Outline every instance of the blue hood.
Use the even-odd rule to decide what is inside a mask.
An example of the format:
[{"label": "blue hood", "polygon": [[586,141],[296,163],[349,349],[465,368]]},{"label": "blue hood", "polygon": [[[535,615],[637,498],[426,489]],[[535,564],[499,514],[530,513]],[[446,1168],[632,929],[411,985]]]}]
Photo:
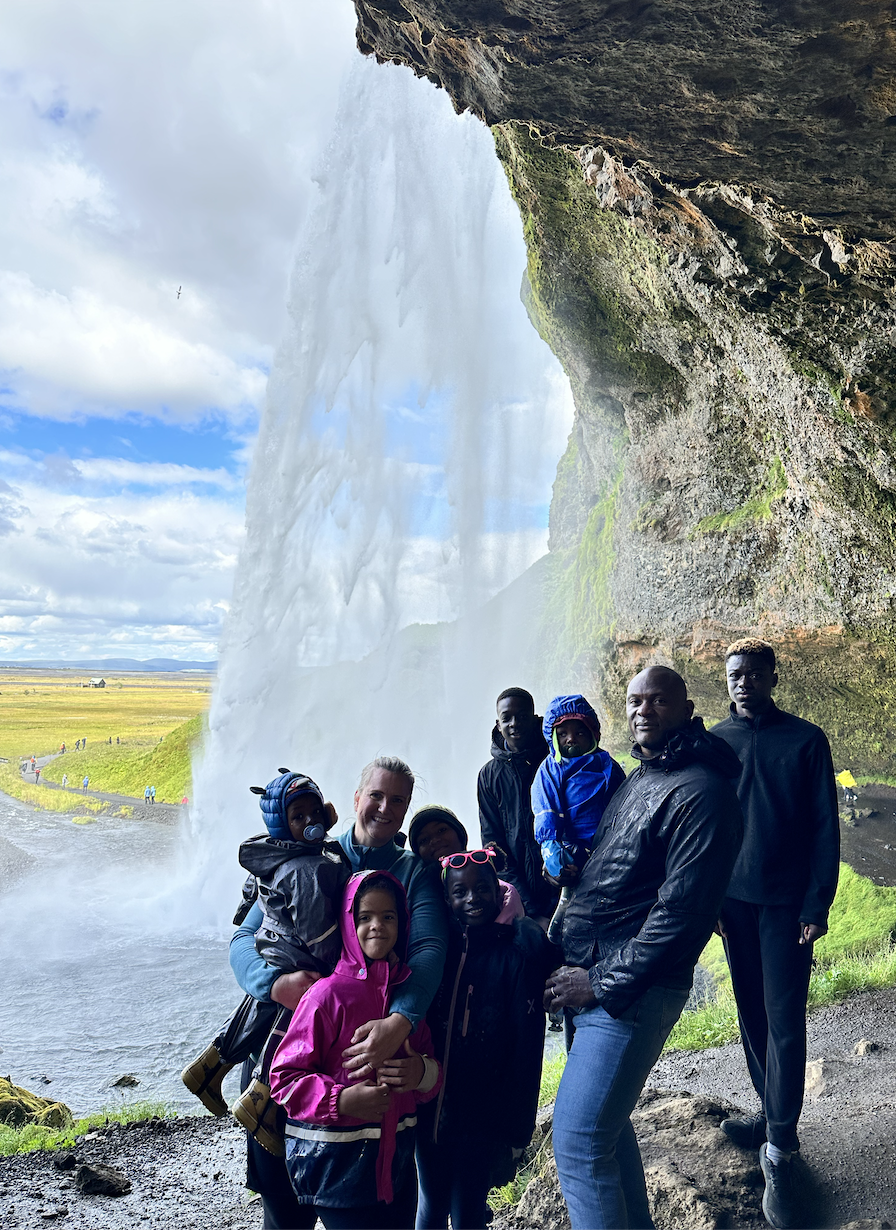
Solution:
[{"label": "blue hood", "polygon": [[301,794],[309,793],[315,795],[323,804],[324,800],[321,790],[314,781],[305,775],[287,770],[281,770],[279,776],[268,783],[266,787],[249,787],[253,793],[260,795],[259,804],[270,836],[280,840],[293,841],[286,819],[288,801]]},{"label": "blue hood", "polygon": [[595,736],[595,740],[599,742],[601,731],[600,723],[595,711],[588,701],[580,694],[558,696],[553,699],[546,710],[542,727],[543,736],[549,747],[549,754],[556,753],[553,741],[553,731],[556,725],[566,719],[574,718],[582,721]]}]

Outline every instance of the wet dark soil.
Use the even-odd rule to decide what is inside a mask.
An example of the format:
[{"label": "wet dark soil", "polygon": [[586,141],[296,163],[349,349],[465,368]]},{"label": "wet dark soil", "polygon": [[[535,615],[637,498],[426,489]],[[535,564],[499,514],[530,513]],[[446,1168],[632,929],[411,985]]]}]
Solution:
[{"label": "wet dark soil", "polygon": [[[841,856],[854,870],[881,885],[896,886],[896,788],[884,785],[873,785],[859,789],[857,802],[851,822],[841,821]],[[875,813],[869,817],[862,816],[861,811],[871,810]]]}]

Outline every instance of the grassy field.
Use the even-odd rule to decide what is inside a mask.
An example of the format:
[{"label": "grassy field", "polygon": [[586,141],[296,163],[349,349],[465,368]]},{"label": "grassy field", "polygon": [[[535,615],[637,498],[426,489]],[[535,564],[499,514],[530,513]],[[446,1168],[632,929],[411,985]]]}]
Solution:
[{"label": "grassy field", "polygon": [[[177,802],[190,793],[189,776],[190,752],[200,737],[202,717],[209,707],[213,678],[207,674],[108,675],[105,689],[80,687],[82,676],[70,671],[0,671],[0,756],[9,762],[0,766],[0,790],[50,810],[72,810],[71,796],[20,780],[19,764],[22,759],[55,753],[64,741],[67,753],[48,765],[41,776],[60,783],[64,771],[73,784],[88,774],[91,789],[142,797],[145,786],[155,784],[157,801]],[[79,800],[77,810],[91,812],[90,799]],[[75,743],[86,738],[86,749],[75,751]]]}]

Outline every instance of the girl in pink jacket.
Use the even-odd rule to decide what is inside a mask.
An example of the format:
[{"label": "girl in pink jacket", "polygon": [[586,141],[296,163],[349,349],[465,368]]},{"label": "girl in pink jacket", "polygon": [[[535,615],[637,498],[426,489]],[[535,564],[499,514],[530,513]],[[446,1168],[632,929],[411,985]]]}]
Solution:
[{"label": "girl in pink jacket", "polygon": [[288,1119],[286,1130],[287,1168],[299,1203],[313,1205],[326,1230],[413,1230],[417,1193],[413,1146],[417,1102],[430,1100],[438,1090],[440,1077],[427,1024],[421,1023],[405,1044],[402,1052],[378,1069],[375,1080],[360,1081],[343,1067],[343,1054],[358,1027],[373,1019],[387,1016],[391,989],[411,974],[402,959],[406,951],[409,919],[405,893],[400,882],[386,871],[354,874],[347,885],[340,918],[344,950],[332,976],[317,981],[301,999],[271,1067],[271,1095],[285,1108]]}]

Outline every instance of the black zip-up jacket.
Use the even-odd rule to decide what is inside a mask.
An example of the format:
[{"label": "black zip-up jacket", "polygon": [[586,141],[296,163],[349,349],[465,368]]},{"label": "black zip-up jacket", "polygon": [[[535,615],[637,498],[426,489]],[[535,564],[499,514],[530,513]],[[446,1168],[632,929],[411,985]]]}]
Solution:
[{"label": "black zip-up jacket", "polygon": [[[313,970],[329,976],[342,951],[339,917],[343,892],[353,870],[340,844],[329,841],[319,845],[277,839],[264,834],[242,842],[239,852],[239,862],[254,878],[263,919],[255,938],[256,949],[269,965],[284,971]],[[243,889],[244,905],[236,916],[242,922],[252,905],[253,890],[250,877]]]},{"label": "black zip-up jacket", "polygon": [[432,1034],[435,1057],[443,1064],[443,1085],[437,1102],[417,1111],[425,1130],[437,1122],[439,1135],[472,1136],[522,1149],[529,1143],[535,1122],[544,1047],[545,1016],[542,1004],[545,980],[560,961],[560,953],[533,919],[521,918],[508,925],[495,923],[463,932],[452,919],[444,977],[426,1017]]},{"label": "black zip-up jacket", "polygon": [[517,888],[527,914],[532,917],[551,917],[560,893],[544,880],[541,851],[534,837],[534,822],[531,804],[531,787],[538,769],[547,754],[547,746],[541,732],[542,717],[536,717],[532,737],[520,752],[509,752],[496,723],[492,732],[491,759],[480,771],[477,788],[482,842],[495,842],[507,855],[507,868],[500,874]]},{"label": "black zip-up jacket", "polygon": [[661,756],[644,761],[636,744],[632,754],[642,760],[610,800],[597,833],[597,841],[566,912],[563,930],[563,953],[568,964],[587,969],[597,1003],[616,1018],[653,985],[682,989],[690,987],[694,966],[715,925],[741,841],[742,815],[732,780],[740,774],[740,763],[725,742],[706,732],[701,719],[697,718],[673,734]]},{"label": "black zip-up jacket", "polygon": [[743,767],[737,787],[745,822],[743,842],[726,896],[753,904],[798,906],[801,924],[827,925],[828,912],[836,892],[839,870],[840,839],[836,787],[830,747],[824,732],[814,724],[777,708],[773,702],[766,712],[752,719],[738,717],[732,704],[730,717],[712,729],[735,751]]}]

